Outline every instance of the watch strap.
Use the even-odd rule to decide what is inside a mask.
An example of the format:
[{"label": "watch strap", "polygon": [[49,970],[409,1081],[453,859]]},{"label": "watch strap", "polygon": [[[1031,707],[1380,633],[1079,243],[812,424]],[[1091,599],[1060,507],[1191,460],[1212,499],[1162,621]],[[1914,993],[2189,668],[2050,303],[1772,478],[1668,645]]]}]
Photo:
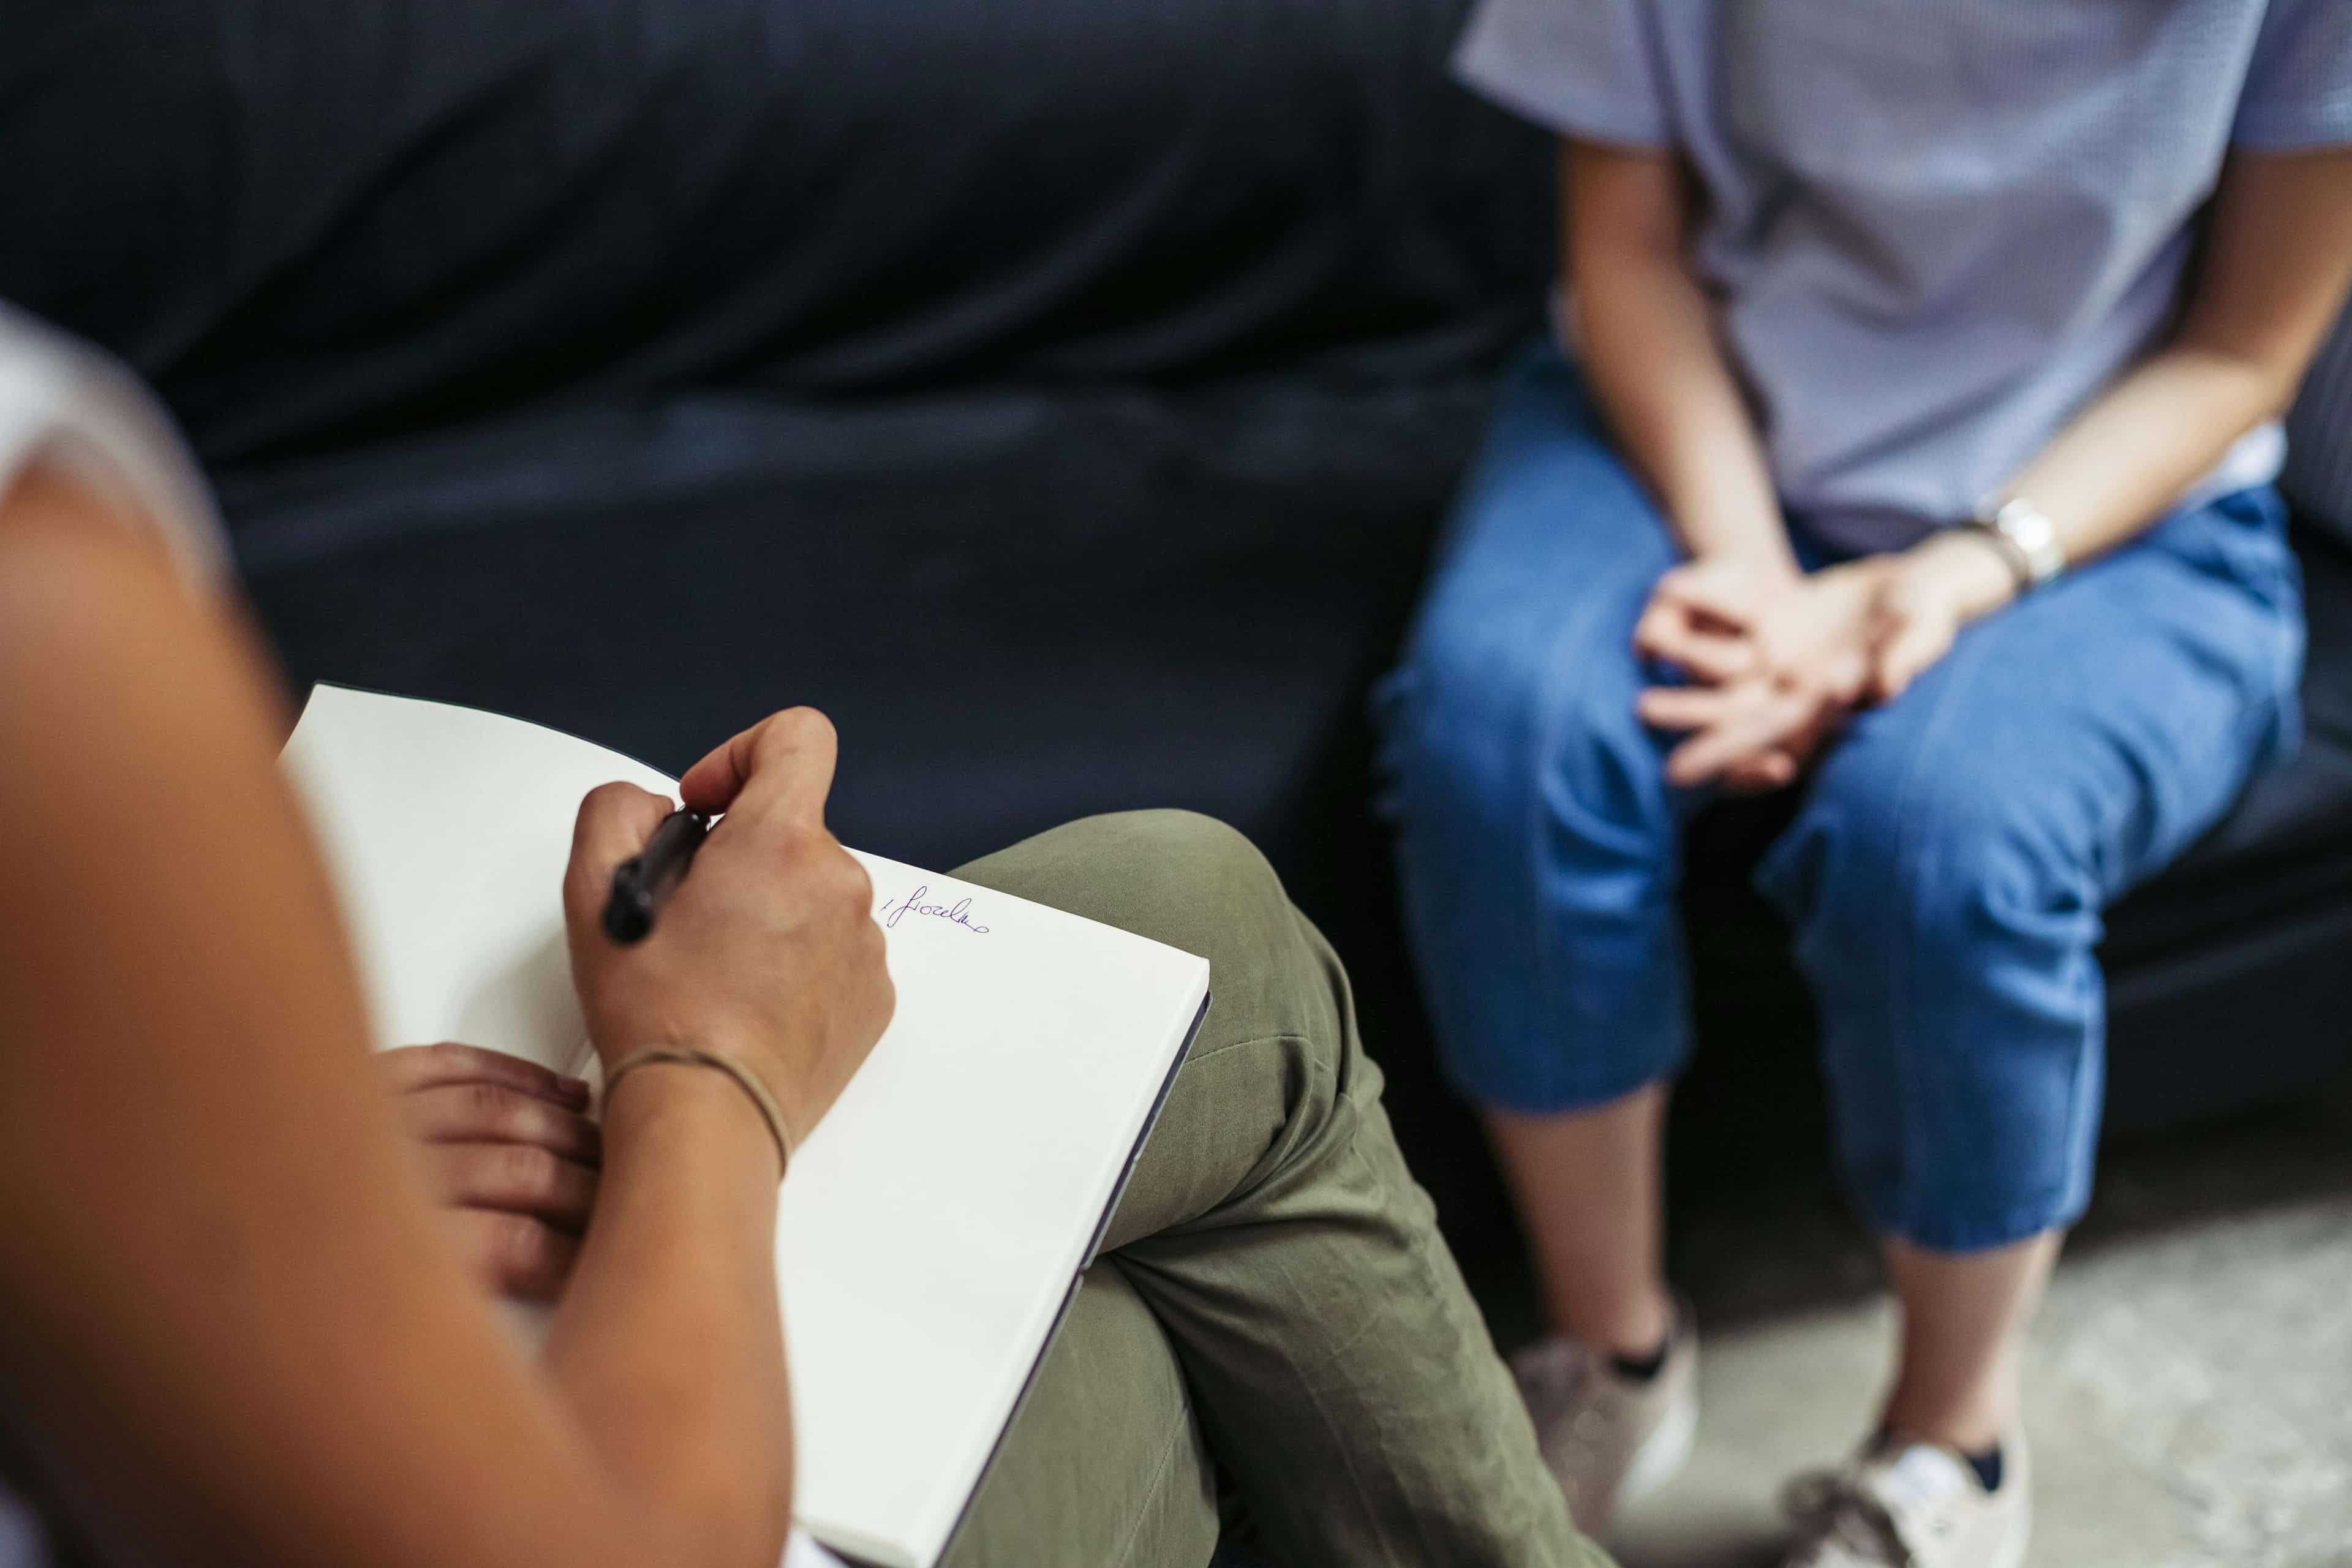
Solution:
[{"label": "watch strap", "polygon": [[2022,497],[2012,497],[1980,511],[1972,521],[1972,526],[1985,531],[1990,538],[1999,541],[2018,576],[2021,592],[2045,585],[2063,573],[2067,563],[2064,547],[2054,523],[2036,504]]}]

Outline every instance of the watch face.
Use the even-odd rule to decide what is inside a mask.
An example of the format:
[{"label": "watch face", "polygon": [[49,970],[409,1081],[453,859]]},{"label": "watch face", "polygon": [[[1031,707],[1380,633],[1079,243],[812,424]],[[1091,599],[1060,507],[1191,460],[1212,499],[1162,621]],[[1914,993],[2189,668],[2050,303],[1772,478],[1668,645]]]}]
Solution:
[{"label": "watch face", "polygon": [[2044,582],[2056,575],[2064,564],[2063,553],[2054,523],[2042,511],[2028,503],[2013,500],[2002,509],[1994,525],[2025,554],[2036,582]]}]

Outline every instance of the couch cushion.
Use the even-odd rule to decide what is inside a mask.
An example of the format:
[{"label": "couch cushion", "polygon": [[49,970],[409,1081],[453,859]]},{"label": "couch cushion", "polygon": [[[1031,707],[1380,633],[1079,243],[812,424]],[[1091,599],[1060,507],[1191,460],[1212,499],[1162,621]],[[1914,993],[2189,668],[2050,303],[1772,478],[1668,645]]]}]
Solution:
[{"label": "couch cushion", "polygon": [[1443,67],[1465,0],[402,0],[356,9],[309,0],[37,0],[10,9],[0,77],[0,294],[113,349],[157,384],[209,464],[310,449],[568,399],[728,388],[818,399],[986,382],[1035,385],[1229,374],[1272,363],[1378,380],[1458,373],[1532,331],[1550,260],[1549,142],[1453,86]]},{"label": "couch cushion", "polygon": [[1312,376],[1241,380],[1177,391],[998,392],[814,407],[719,395],[644,407],[586,405],[249,470],[222,486],[250,592],[292,673],[485,706],[574,731],[673,771],[770,709],[802,700],[825,706],[844,735],[834,825],[859,847],[942,868],[1077,814],[1137,805],[1188,805],[1234,821],[1286,861],[1334,815],[1359,816],[1369,769],[1333,747],[1361,730],[1361,691],[1387,658],[1415,595],[1435,520],[1490,403],[1493,382],[1481,374],[1406,389],[1339,386]]}]

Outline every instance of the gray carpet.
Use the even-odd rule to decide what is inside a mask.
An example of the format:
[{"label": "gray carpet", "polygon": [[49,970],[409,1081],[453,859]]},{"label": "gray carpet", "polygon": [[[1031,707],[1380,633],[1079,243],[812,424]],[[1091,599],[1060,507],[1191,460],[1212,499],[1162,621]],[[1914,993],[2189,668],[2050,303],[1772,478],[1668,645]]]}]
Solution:
[{"label": "gray carpet", "polygon": [[[2037,1508],[2033,1568],[2352,1568],[2352,1093],[2341,1089],[2293,1108],[2108,1152],[2093,1212],[2074,1238],[2032,1336],[2027,1414]],[[1701,1442],[1689,1468],[1667,1491],[1628,1513],[1614,1545],[1626,1568],[1753,1568],[1777,1561],[1779,1487],[1795,1469],[1832,1460],[1863,1435],[1885,1365],[1893,1322],[1869,1249],[1832,1200],[1815,1191],[1734,1196],[1685,1213],[1672,1250],[1676,1279],[1696,1301],[1703,1331]],[[1530,1328],[1523,1289],[1486,1292],[1506,1343]]]}]

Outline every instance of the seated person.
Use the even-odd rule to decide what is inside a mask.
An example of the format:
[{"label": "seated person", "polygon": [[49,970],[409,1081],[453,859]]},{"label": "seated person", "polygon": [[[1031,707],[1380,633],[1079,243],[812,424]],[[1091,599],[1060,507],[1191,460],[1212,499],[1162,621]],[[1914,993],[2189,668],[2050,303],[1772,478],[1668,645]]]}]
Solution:
[{"label": "seated person", "polygon": [[1801,789],[1759,871],[1817,998],[1840,1163],[1901,1303],[1899,1364],[1852,1461],[1794,1489],[1790,1568],[2013,1568],[2027,1550],[2032,1482],[2019,1418],[2022,1336],[2063,1237],[2087,1202],[2103,1088],[2102,909],[2187,849],[2294,741],[2304,621],[2276,476],[2279,414],[2352,280],[2352,6],[2293,0],[2184,6],[1796,5],[1649,6],[1632,0],[1483,0],[1459,58],[1475,86],[1560,133],[1573,364],[1549,343],[1529,352],[1506,390],[1388,706],[1406,914],[1452,1078],[1485,1110],[1532,1242],[1555,1335],[1520,1361],[1547,1452],[1587,1530],[1674,1469],[1696,1423],[1693,1330],[1662,1277],[1661,1139],[1667,1095],[1692,1043],[1675,893],[1686,822],[1718,791]]},{"label": "seated person", "polygon": [[[0,1503],[0,1557],[31,1556],[36,1538],[98,1562],[478,1565],[776,1563],[792,1510],[792,1431],[772,1253],[779,1154],[753,1099],[720,1071],[662,1064],[621,1079],[593,1128],[580,1087],[462,1047],[369,1059],[362,1003],[321,868],[274,763],[287,709],[227,588],[201,485],[135,384],[4,310],[0,318],[0,1449],[26,1509]],[[1489,1337],[1392,1140],[1337,960],[1244,839],[1199,816],[1147,812],[1076,823],[979,861],[957,874],[1207,955],[1216,997],[1089,1276],[950,1555],[955,1563],[1203,1564],[1220,1535],[1220,1474],[1270,1550],[1286,1564],[1571,1564],[1602,1561],[1573,1531]],[[864,874],[823,826],[835,739],[821,716],[781,713],[705,758],[682,782],[690,801],[728,811],[651,940],[623,950],[595,933],[594,896],[667,808],[643,791],[609,785],[583,803],[567,894],[574,982],[601,1058],[668,1039],[725,1053],[771,1091],[796,1136],[822,1119],[887,1022],[893,1002]],[[542,1356],[525,1357],[462,1260],[503,1286],[558,1293]]]}]

